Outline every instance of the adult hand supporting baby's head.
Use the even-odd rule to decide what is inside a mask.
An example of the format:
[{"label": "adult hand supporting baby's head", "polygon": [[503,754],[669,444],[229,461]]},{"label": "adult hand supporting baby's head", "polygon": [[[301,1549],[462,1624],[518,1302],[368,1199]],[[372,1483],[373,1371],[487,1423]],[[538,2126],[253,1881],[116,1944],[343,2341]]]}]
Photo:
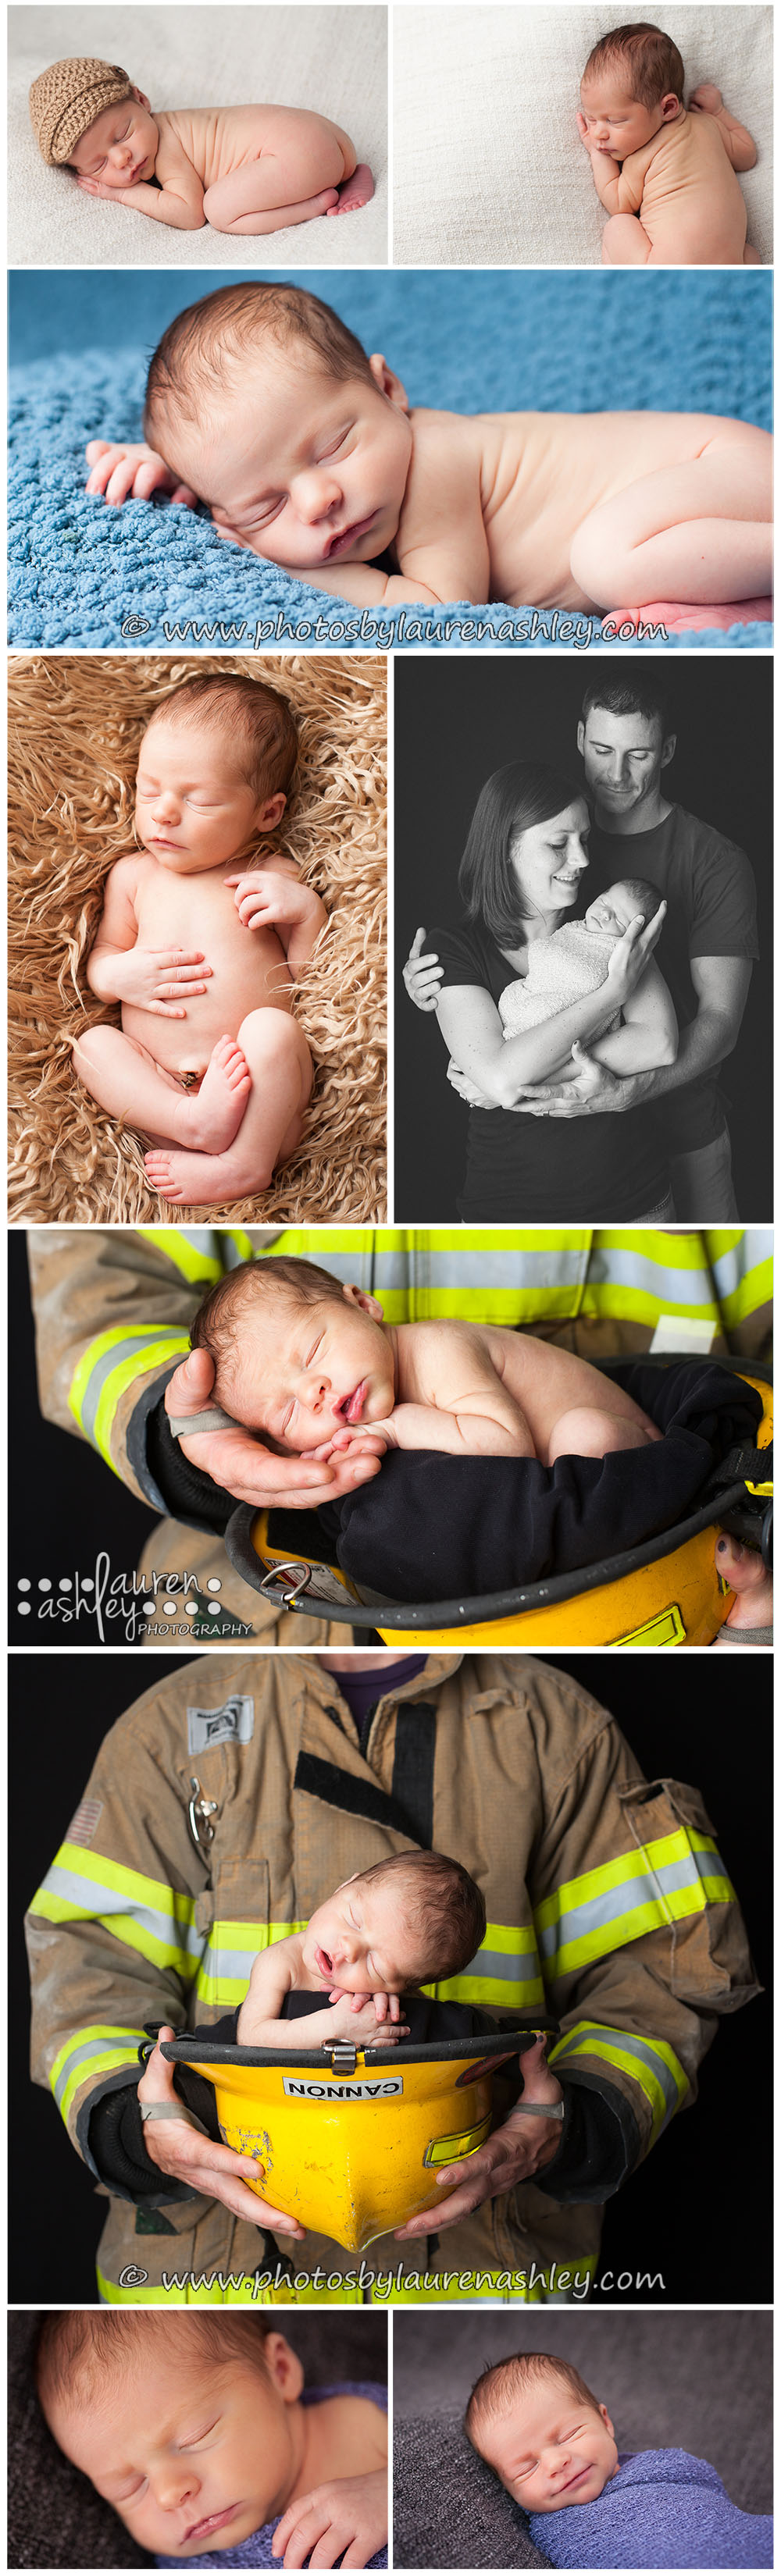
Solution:
[{"label": "adult hand supporting baby's head", "polygon": [[[258,1436],[238,1426],[224,1431],[180,1437],[183,1454],[233,1497],[258,1509],[276,1507],[311,1509],[350,1493],[377,1473],[385,1443],[379,1440],[373,1449],[367,1433],[367,1446],[324,1461],[307,1462],[297,1457],[281,1457],[266,1449]],[[165,1410],[169,1417],[177,1418],[208,1409],[213,1398],[214,1364],[208,1352],[197,1348],[175,1372],[165,1392]]]}]

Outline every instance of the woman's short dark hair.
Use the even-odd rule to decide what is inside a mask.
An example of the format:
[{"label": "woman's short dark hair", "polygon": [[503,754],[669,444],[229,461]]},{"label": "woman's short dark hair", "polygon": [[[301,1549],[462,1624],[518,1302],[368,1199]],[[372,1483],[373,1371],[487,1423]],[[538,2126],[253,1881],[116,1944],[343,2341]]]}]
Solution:
[{"label": "woman's short dark hair", "polygon": [[517,832],[549,820],[575,801],[584,802],[584,789],[544,763],[513,762],[492,773],[479,794],[459,870],[459,890],[466,907],[467,919],[480,919],[499,944],[516,939],[525,918],[511,855],[511,844]]}]

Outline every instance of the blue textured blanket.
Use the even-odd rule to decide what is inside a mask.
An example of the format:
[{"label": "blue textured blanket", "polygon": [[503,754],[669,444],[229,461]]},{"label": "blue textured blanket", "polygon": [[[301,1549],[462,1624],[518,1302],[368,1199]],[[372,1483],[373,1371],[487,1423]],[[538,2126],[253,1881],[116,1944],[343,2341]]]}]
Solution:
[{"label": "blue textured blanket", "polygon": [[[206,289],[201,273],[138,279],[57,271],[11,278],[11,374],[9,390],[10,642],[19,647],[213,644],[250,648],[488,643],[601,649],[597,620],[579,619],[568,636],[554,613],[498,606],[356,611],[220,539],[205,513],[134,501],[117,510],[85,495],[84,448],[89,437],[138,438],[147,360],[167,320]],[[296,275],[332,303],[369,349],[382,349],[416,403],[464,410],[531,408],[589,411],[610,406],[708,411],[770,425],[772,274],[759,271],[626,273],[340,272]],[[769,626],[676,633],[669,648],[752,647],[773,641]],[[209,277],[207,288],[230,282],[233,272]]]},{"label": "blue textured blanket", "polygon": [[[227,2549],[187,2558],[156,2558],[156,2566],[165,2569],[181,2569],[186,2566],[199,2570],[226,2569],[281,2568],[281,2560],[274,2555],[273,2542],[278,2523],[277,2519],[261,2526],[234,2549]],[[355,2395],[368,2398],[387,2413],[387,2388],[383,2385],[372,2383],[341,2383],[332,2387],[325,2386],[304,2390],[301,2401],[305,2405],[314,2405],[332,2396]],[[386,2569],[388,2564],[387,2546],[366,2561],[368,2569]]]},{"label": "blue textured blanket", "polygon": [[577,2569],[761,2569],[773,2567],[772,2517],[745,2513],[733,2505],[714,2467],[680,2449],[647,2451],[622,2460],[618,2472],[595,2501],[549,2513],[530,2514],[529,2526],[534,2543],[556,2566]]}]

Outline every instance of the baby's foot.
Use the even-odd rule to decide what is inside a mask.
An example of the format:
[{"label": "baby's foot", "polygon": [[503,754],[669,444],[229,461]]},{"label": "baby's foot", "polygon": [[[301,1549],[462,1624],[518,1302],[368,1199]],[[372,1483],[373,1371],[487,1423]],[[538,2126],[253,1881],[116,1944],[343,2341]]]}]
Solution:
[{"label": "baby's foot", "polygon": [[360,162],[349,179],[343,181],[337,192],[337,201],[328,209],[332,214],[353,211],[367,204],[371,199],[375,191],[375,185],[369,165]]},{"label": "baby's foot", "polygon": [[189,1140],[199,1150],[217,1154],[231,1145],[243,1118],[251,1085],[251,1076],[242,1047],[225,1035],[215,1045],[197,1097],[192,1102],[192,1124],[188,1120]]},{"label": "baby's foot", "polygon": [[175,1204],[198,1206],[218,1206],[257,1193],[256,1178],[240,1167],[230,1149],[223,1153],[191,1152],[173,1147],[149,1150],[144,1157],[146,1174],[152,1188],[162,1197]]},{"label": "baby's foot", "polygon": [[723,106],[723,96],[717,86],[708,82],[699,85],[690,95],[689,106],[702,109],[713,115],[717,115]]},{"label": "baby's foot", "polygon": [[724,604],[705,604],[697,606],[671,601],[658,601],[611,611],[602,619],[601,632],[605,637],[615,641],[615,630],[626,627],[635,630],[640,626],[664,626],[668,633],[728,628],[732,625],[772,621],[773,605],[771,597],[763,596]]}]

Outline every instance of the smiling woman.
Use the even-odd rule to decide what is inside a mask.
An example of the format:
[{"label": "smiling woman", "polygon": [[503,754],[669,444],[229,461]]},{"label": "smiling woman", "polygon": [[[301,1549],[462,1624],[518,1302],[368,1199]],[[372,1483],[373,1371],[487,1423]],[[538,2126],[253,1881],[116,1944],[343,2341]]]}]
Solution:
[{"label": "smiling woman", "polygon": [[[585,797],[553,768],[517,761],[491,774],[478,799],[457,879],[466,910],[460,929],[436,928],[428,936],[442,969],[436,1015],[450,1059],[449,1077],[470,1106],[467,1173],[458,1212],[470,1222],[573,1218],[664,1222],[674,1213],[663,1157],[651,1127],[632,1114],[558,1122],[554,1133],[537,1115],[534,1087],[545,1084],[564,1094],[580,1070],[579,1048],[620,1074],[671,1061],[678,1040],[674,1012],[652,954],[665,914],[646,889],[613,887],[615,928],[611,937],[602,905],[567,930],[588,868],[589,812]],[[560,1004],[536,1009],[531,999],[551,971],[556,974]]]}]

